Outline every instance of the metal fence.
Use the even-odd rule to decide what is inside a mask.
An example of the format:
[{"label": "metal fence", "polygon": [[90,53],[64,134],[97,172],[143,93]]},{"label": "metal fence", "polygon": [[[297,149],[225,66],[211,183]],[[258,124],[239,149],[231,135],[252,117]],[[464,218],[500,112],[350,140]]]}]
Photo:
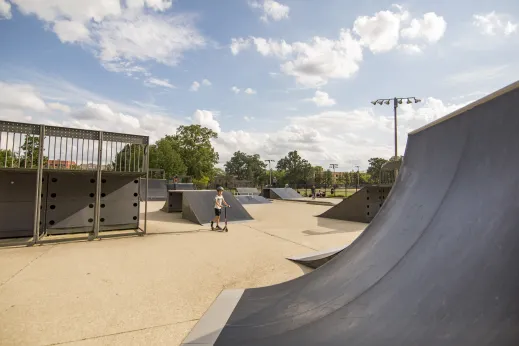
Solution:
[{"label": "metal fence", "polygon": [[[84,172],[89,171],[96,175],[96,183],[94,219],[92,233],[95,238],[99,236],[99,221],[102,175],[107,174],[131,174],[140,173],[146,180],[145,186],[147,191],[149,155],[148,157],[149,137],[145,136],[51,126],[4,121],[0,121],[0,171],[36,172],[35,181],[35,200],[34,209],[33,242],[38,242],[40,237],[40,231],[42,180],[44,172],[51,172],[55,170]],[[145,234],[147,221],[147,202],[145,202],[144,219],[144,226],[138,229]]]}]

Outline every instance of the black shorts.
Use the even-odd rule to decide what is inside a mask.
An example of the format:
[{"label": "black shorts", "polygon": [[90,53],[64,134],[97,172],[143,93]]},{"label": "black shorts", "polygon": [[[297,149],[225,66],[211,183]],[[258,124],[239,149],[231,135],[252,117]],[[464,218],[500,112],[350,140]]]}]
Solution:
[{"label": "black shorts", "polygon": [[215,215],[216,216],[220,216],[221,214],[221,209],[215,208],[214,207]]}]

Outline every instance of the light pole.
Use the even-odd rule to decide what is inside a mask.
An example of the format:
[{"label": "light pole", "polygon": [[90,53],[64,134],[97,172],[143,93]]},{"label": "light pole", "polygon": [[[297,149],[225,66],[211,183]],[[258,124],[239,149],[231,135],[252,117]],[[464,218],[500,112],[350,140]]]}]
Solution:
[{"label": "light pole", "polygon": [[407,100],[407,104],[417,103],[421,102],[421,100],[416,98],[417,97],[408,97],[400,98],[394,97],[396,98],[388,99],[378,99],[374,101],[370,102],[374,105],[381,105],[385,104],[386,105],[390,105],[391,101],[393,102],[394,114],[394,143],[395,147],[394,150],[395,154],[394,155],[396,159],[398,156],[398,151],[397,146],[398,148],[397,137],[397,112],[398,104],[402,104],[403,100]]},{"label": "light pole", "polygon": [[267,161],[269,165],[270,179],[270,184],[268,185],[272,186],[272,175],[271,162],[275,162],[275,160],[269,159],[268,160],[264,160],[266,163]]},{"label": "light pole", "polygon": [[[335,176],[335,169],[338,168],[338,164],[330,164],[330,166],[329,167],[333,169],[332,185],[332,188],[334,184],[333,184]],[[335,194],[335,188],[334,190],[334,196]]]},{"label": "light pole", "polygon": [[358,189],[360,181],[360,169],[358,165],[354,167],[358,168],[357,169],[357,178],[356,191],[357,193]]}]

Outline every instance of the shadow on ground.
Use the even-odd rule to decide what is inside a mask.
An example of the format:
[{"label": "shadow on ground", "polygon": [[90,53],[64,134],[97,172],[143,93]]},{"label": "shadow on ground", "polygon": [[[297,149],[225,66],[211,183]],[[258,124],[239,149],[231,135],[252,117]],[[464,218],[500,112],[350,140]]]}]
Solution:
[{"label": "shadow on ground", "polygon": [[359,232],[366,228],[366,224],[362,223],[344,221],[324,218],[318,217],[317,226],[330,229],[330,231],[323,231],[315,229],[305,230],[301,232],[307,235],[322,235],[342,233]]}]

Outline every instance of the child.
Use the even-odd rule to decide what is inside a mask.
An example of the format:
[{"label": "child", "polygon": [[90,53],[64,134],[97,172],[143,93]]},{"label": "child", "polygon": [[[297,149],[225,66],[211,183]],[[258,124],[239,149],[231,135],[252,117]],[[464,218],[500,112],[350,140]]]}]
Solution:
[{"label": "child", "polygon": [[219,226],[222,204],[228,207],[230,207],[230,206],[225,200],[223,196],[223,191],[224,191],[223,187],[219,186],[218,188],[217,186],[217,194],[215,197],[215,204],[214,206],[215,216],[211,222],[211,230],[216,230],[213,226],[214,222],[216,222],[216,229],[221,231],[221,227]]}]

